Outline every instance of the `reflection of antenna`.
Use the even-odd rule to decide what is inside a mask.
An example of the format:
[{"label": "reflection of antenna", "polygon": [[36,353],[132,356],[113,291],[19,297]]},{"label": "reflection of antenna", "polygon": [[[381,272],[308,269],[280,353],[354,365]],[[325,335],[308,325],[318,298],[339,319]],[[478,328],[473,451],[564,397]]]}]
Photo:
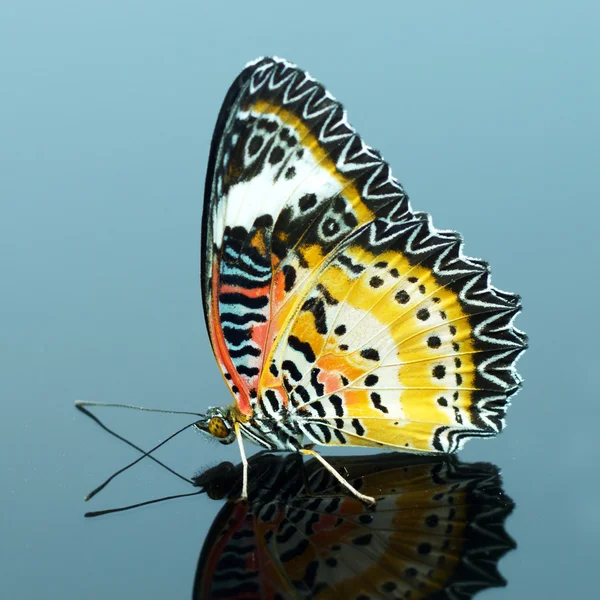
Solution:
[{"label": "reflection of antenna", "polygon": [[[178,414],[187,414],[197,416],[202,416],[196,413],[155,409],[119,404],[112,404],[78,401],[75,404],[76,408],[89,417],[107,432],[142,453],[140,457],[130,463],[117,471],[109,477],[100,485],[93,490],[85,497],[85,501],[89,500],[110,483],[113,479],[139,462],[146,457],[148,457],[161,466],[187,483],[194,484],[191,480],[183,476],[157,459],[152,454],[153,452],[184,431],[194,425],[196,421],[188,424],[177,431],[155,446],[148,451],[144,450],[124,437],[114,431],[107,426],[97,417],[84,407],[87,406],[107,406],[155,412]],[[158,499],[134,505],[120,509],[116,509],[94,513],[87,513],[86,516],[96,516],[110,512],[115,512],[149,504],[162,500]],[[196,493],[186,495],[193,495]]]},{"label": "reflection of antenna", "polygon": [[191,496],[198,495],[206,492],[203,490],[199,490],[199,491],[168,496],[138,503],[119,508],[88,512],[84,514],[84,516],[90,518],[113,513],[122,512],[147,505],[158,503],[168,500]]}]

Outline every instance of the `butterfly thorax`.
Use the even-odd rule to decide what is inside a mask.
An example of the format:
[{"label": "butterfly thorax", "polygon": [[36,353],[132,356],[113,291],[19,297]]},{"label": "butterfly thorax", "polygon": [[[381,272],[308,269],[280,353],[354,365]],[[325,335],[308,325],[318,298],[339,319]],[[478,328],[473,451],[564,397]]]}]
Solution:
[{"label": "butterfly thorax", "polygon": [[251,418],[239,421],[242,433],[251,441],[268,449],[294,451],[299,449],[302,445],[304,436],[293,416],[283,404],[274,405],[260,395],[253,404],[254,412]]}]

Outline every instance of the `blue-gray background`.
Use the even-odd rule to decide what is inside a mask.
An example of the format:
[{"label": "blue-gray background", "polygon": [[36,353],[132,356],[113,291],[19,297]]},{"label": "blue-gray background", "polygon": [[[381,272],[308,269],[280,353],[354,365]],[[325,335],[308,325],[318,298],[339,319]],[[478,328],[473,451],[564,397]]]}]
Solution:
[{"label": "blue-gray background", "polygon": [[[600,538],[598,467],[598,316],[597,245],[600,87],[598,81],[600,4],[594,1],[422,2],[230,2],[123,0],[81,1],[47,0],[0,3],[0,461],[1,465],[0,592],[3,598],[188,598],[199,550],[219,504],[201,496],[93,521],[83,520],[84,511],[186,490],[185,485],[149,463],[128,473],[87,506],[82,495],[135,455],[75,411],[71,403],[77,398],[193,410],[229,402],[204,329],[199,290],[199,241],[205,164],[214,122],[226,89],[246,61],[265,54],[281,55],[307,69],[346,104],[350,120],[369,143],[381,150],[410,195],[415,208],[433,213],[436,226],[462,231],[468,253],[491,261],[496,286],[521,293],[526,309],[517,324],[530,335],[531,347],[519,364],[527,383],[510,410],[507,430],[494,441],[472,441],[461,455],[464,460],[489,460],[503,468],[506,492],[518,503],[507,527],[520,546],[500,563],[510,588],[481,594],[487,598],[554,598],[594,596]],[[237,461],[237,452],[187,432],[162,454],[185,474],[227,458]],[[101,415],[146,446],[164,437],[188,418],[106,411]]]}]

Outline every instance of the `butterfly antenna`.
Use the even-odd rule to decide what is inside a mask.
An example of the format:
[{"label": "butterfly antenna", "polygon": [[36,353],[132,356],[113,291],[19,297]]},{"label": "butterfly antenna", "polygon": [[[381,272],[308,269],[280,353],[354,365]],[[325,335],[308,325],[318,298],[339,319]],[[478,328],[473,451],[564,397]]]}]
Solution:
[{"label": "butterfly antenna", "polygon": [[[97,405],[94,403],[76,402],[75,407],[91,419],[105,431],[138,451],[142,454],[147,454],[146,451],[141,448],[123,436],[108,427],[95,415],[85,408],[86,405]],[[171,473],[187,483],[193,483],[192,480],[182,475],[158,459],[151,455],[147,455],[150,459]]]},{"label": "butterfly antenna", "polygon": [[83,515],[87,518],[91,518],[113,513],[122,512],[148,505],[158,503],[169,500],[186,497],[193,496],[200,494],[205,493],[205,490],[199,490],[199,491],[168,496],[159,498],[130,505],[124,507],[88,512]]},{"label": "butterfly antenna", "polygon": [[148,412],[172,414],[191,415],[201,417],[205,416],[200,413],[193,412],[151,408],[119,403],[104,403],[98,402],[77,400],[74,404],[76,408],[83,410],[83,407],[89,406],[104,407],[110,407],[123,408]]},{"label": "butterfly antenna", "polygon": [[113,479],[133,466],[165,444],[178,435],[187,429],[193,426],[197,421],[188,424],[169,436],[164,440],[143,454],[138,458],[116,472],[108,478],[99,486],[90,492],[84,499],[86,501],[90,500],[94,496],[108,485]]}]

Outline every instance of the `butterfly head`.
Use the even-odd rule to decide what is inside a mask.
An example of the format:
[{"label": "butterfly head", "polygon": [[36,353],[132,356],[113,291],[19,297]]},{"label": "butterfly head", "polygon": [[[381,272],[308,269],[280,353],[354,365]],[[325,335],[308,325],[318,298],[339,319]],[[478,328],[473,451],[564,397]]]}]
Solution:
[{"label": "butterfly head", "polygon": [[196,430],[204,432],[215,438],[220,442],[224,444],[229,444],[233,442],[235,438],[235,433],[233,425],[233,416],[229,407],[214,407],[208,409],[207,413],[200,419],[196,422],[194,426]]}]

